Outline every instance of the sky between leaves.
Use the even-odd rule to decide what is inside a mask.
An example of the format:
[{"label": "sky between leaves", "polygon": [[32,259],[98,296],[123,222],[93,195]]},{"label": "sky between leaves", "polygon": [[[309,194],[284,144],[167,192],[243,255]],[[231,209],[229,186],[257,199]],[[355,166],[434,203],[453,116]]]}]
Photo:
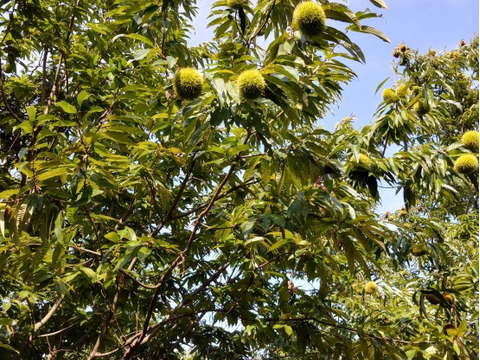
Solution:
[{"label": "sky between leaves", "polygon": [[[381,101],[381,90],[375,95],[375,89],[386,77],[391,77],[391,81],[386,83],[384,87],[391,85],[395,82],[392,66],[392,53],[396,45],[404,43],[410,48],[417,49],[422,53],[434,48],[438,53],[455,48],[462,39],[469,42],[479,30],[479,0],[387,0],[388,10],[375,8],[368,0],[336,0],[349,6],[354,12],[369,8],[373,11],[383,15],[381,19],[373,19],[365,24],[378,28],[390,38],[391,43],[386,43],[371,35],[355,33],[349,35],[354,42],[359,45],[365,55],[366,64],[352,63],[350,65],[357,75],[357,79],[344,88],[343,99],[327,118],[319,120],[319,125],[329,130],[333,130],[336,122],[352,114],[358,120],[353,124],[358,128],[368,124],[374,120],[373,115],[378,105]],[[215,0],[197,0],[198,14],[193,24],[195,28],[195,33],[191,35],[189,44],[193,46],[208,41],[212,38],[212,29],[207,27],[211,6]],[[380,189],[382,203],[379,209],[379,213],[398,210],[403,204],[402,194],[395,195],[395,189]],[[335,21],[329,20],[331,26],[335,26]]]}]

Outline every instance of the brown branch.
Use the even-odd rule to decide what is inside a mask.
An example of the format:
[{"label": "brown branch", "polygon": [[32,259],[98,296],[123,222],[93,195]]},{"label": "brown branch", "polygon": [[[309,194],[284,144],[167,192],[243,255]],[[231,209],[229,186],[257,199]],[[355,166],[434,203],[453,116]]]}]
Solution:
[{"label": "brown branch", "polygon": [[[109,326],[110,322],[114,315],[122,289],[121,285],[119,285],[113,299],[112,306],[110,307],[101,332],[97,338],[96,342],[93,349],[88,358],[88,360],[94,359],[99,355],[98,351],[101,345],[104,336],[105,336]],[[133,259],[128,268],[130,271],[134,266],[136,262],[136,258]]]},{"label": "brown branch", "polygon": [[[235,158],[229,170],[223,179],[218,185],[210,201],[204,211],[200,213],[194,223],[190,236],[184,249],[171,264],[157,282],[157,287],[152,297],[148,308],[146,317],[144,321],[142,333],[137,341],[135,341],[131,347],[130,346],[122,359],[130,359],[138,345],[142,344],[142,340],[144,339],[147,333],[150,320],[152,316],[159,292],[164,283],[170,276],[179,263],[184,260],[185,256],[189,251],[194,241],[202,219],[208,214],[215,203],[220,193],[235,169],[237,162],[240,159],[241,151]],[[251,136],[251,132],[249,130],[243,144],[246,144]]]},{"label": "brown branch", "polygon": [[[60,74],[61,65],[63,61],[64,56],[65,56],[63,51],[60,51],[60,54],[54,79],[52,86],[52,88],[44,111],[44,115],[49,113],[49,109],[53,101],[55,94],[57,90],[59,74]],[[73,28],[75,17],[75,8],[79,5],[80,1],[81,0],[77,0],[72,10],[72,14],[70,18],[66,40],[68,42],[71,33]]]},{"label": "brown branch", "polygon": [[114,297],[112,305],[110,308],[106,318],[101,332],[97,338],[96,342],[93,349],[88,358],[89,360],[94,358],[97,357],[97,354],[104,336],[105,336],[107,331],[114,312],[116,311],[116,306],[118,302],[120,291],[117,291]]},{"label": "brown branch", "polygon": [[[167,317],[158,323],[152,326],[148,329],[148,333],[141,342],[140,346],[148,342],[161,330],[162,326],[168,323],[184,317],[201,313],[212,312],[225,312],[227,313],[232,311],[232,309],[204,309],[199,311],[182,314],[175,316],[172,314],[182,308],[187,304],[199,293],[205,290],[210,284],[216,280],[225,269],[232,263],[229,261],[218,267],[216,271],[200,286],[192,292],[186,295],[180,304],[173,310],[170,313]],[[122,346],[106,354],[111,354],[123,348],[127,348],[139,338],[141,332],[138,332],[130,337]],[[271,262],[267,262],[256,269],[257,270]],[[276,256],[272,261],[276,260],[280,256]],[[249,287],[253,284],[251,279]],[[229,279],[227,283],[231,280]]]},{"label": "brown branch", "polygon": [[[216,280],[225,269],[230,265],[230,261],[228,261],[221,265],[204,283],[191,293],[186,296],[182,301],[172,312],[177,311],[182,308],[187,304],[192,301],[193,297],[199,293],[205,290],[212,282]],[[141,342],[141,344],[145,344],[153,338],[160,329],[160,325],[159,327],[158,324],[151,328],[149,333]],[[206,311],[212,311],[211,309]]]},{"label": "brown branch", "polygon": [[62,62],[63,62],[63,58],[64,54],[61,50],[54,78],[54,80],[52,84],[52,88],[49,96],[47,100],[46,106],[44,110],[44,114],[48,114],[51,105],[55,96],[56,90],[57,92],[58,80],[59,76]]},{"label": "brown branch", "polygon": [[[135,278],[135,277],[124,270],[123,269],[119,269],[119,271],[130,279],[136,284],[146,289],[154,290],[158,288],[159,287],[158,282],[156,285],[152,285],[146,284]],[[214,273],[210,279],[205,282],[208,284],[216,278],[230,263],[231,262],[227,262]],[[203,289],[197,289],[197,290],[196,294],[202,290]],[[189,297],[193,295],[191,294],[190,293]]]},{"label": "brown branch", "polygon": [[[59,298],[55,303],[47,314],[39,321],[34,324],[33,333],[35,333],[49,321],[53,316],[57,310],[60,306],[64,298],[64,295],[63,295],[59,297]],[[33,339],[33,336],[30,338]]]},{"label": "brown branch", "polygon": [[165,225],[172,217],[173,212],[174,212],[181,197],[188,181],[195,165],[196,159],[194,158],[187,171],[178,191],[172,204],[168,212],[162,220],[158,225],[148,236],[154,237],[158,234]]},{"label": "brown branch", "polygon": [[120,226],[125,222],[132,213],[133,209],[133,206],[135,202],[137,194],[135,193],[132,198],[127,209],[121,217],[117,223],[114,228],[115,231],[117,231]]},{"label": "brown branch", "polygon": [[40,103],[44,104],[46,100],[46,72],[48,53],[48,48],[45,44],[44,49],[44,53],[42,71],[42,82],[41,99]]},{"label": "brown branch", "polygon": [[257,37],[259,33],[263,30],[267,23],[272,13],[275,6],[276,0],[274,0],[271,7],[268,12],[264,22],[263,23],[258,30],[254,32],[254,33],[248,40],[246,44],[246,47],[249,48],[249,46],[255,37]]},{"label": "brown branch", "polygon": [[95,357],[106,357],[112,355],[122,349],[122,347],[119,347],[109,352],[105,353],[96,353]]},{"label": "brown branch", "polygon": [[[310,78],[314,76],[327,62],[327,58],[325,57],[323,61],[313,70],[311,74],[306,77],[309,78]],[[331,52],[333,55],[337,46],[341,44],[339,43],[337,43],[332,47]],[[348,32],[348,30],[346,30],[345,33],[346,35]]]},{"label": "brown branch", "polygon": [[161,276],[156,286],[157,286],[154,296],[152,298],[147,314],[144,324],[144,328],[141,337],[140,341],[142,340],[148,328],[148,324],[152,315],[154,306],[155,306],[157,297],[160,289],[166,280],[177,266],[184,258],[190,249],[196,237],[197,232],[201,222],[201,219],[208,214],[210,210],[213,206],[219,193],[228,180],[232,173],[235,167],[234,163],[230,168],[228,172],[222,181],[218,186],[211,200],[205,210],[200,213],[195,222],[186,246],[183,251],[182,251],[168,268],[165,273]]},{"label": "brown branch", "polygon": [[[181,314],[174,316],[171,314],[167,315],[165,319],[155,325],[155,327],[160,327],[168,323],[187,317],[194,315],[200,314],[204,314],[210,312],[224,312],[224,309],[211,308],[213,309],[204,309]],[[97,353],[96,357],[105,357],[115,353],[122,349],[127,348],[142,334],[139,332],[131,336],[123,345],[116,348],[106,353]],[[144,343],[146,342],[142,342],[142,344]]]},{"label": "brown branch", "polygon": [[[330,323],[330,322],[318,319],[314,317],[303,317],[301,318],[289,318],[285,319],[275,318],[270,318],[262,319],[263,321],[272,322],[293,322],[312,321],[328,326],[333,327],[351,332],[354,332],[360,335],[360,331],[350,327],[339,324]],[[374,339],[384,341],[405,344],[412,344],[412,342],[406,340],[386,338],[377,336],[366,332],[362,332],[367,336]],[[416,342],[414,343],[430,344],[434,342],[422,341],[420,342]]]},{"label": "brown branch", "polygon": [[[237,12],[236,10],[235,15],[235,19],[234,23],[236,27],[238,32],[243,40],[244,40],[245,44],[249,43],[248,42],[248,41],[245,37],[243,33],[239,27],[238,25]],[[248,49],[248,46],[247,47]]]},{"label": "brown branch", "polygon": [[133,281],[136,284],[146,289],[154,290],[158,287],[155,285],[149,285],[144,283],[140,281],[130,274],[124,270],[123,269],[119,269],[119,272],[123,274]]},{"label": "brown branch", "polygon": [[247,286],[243,292],[242,296],[231,306],[227,312],[227,314],[230,314],[240,303],[245,297],[249,289],[253,284],[253,282],[255,278],[253,274],[250,276],[250,280]]},{"label": "brown branch", "polygon": [[37,336],[38,338],[49,337],[57,335],[77,325],[79,323],[75,323],[66,327],[54,332],[49,333],[41,334]]},{"label": "brown branch", "polygon": [[97,256],[102,256],[102,254],[98,252],[94,251],[78,246],[74,244],[71,244],[70,246],[80,251],[84,252]]},{"label": "brown branch", "polygon": [[[251,185],[255,184],[259,182],[259,180],[249,180],[249,181],[231,188],[223,194],[217,197],[217,201],[218,200],[227,196],[231,193],[241,188],[244,188],[250,185]],[[175,220],[192,214],[208,206],[208,203],[206,203],[188,211],[175,216],[171,216],[171,220]]]},{"label": "brown branch", "polygon": [[91,224],[95,233],[96,238],[98,243],[100,244],[101,243],[99,231],[96,226],[95,221],[94,223],[93,219],[90,214],[89,210],[85,207],[85,212],[87,216],[87,217]]}]

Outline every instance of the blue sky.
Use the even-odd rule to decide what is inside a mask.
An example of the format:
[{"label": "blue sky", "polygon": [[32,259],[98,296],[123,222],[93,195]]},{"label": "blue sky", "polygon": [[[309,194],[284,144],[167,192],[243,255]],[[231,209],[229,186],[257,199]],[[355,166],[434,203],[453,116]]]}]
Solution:
[{"label": "blue sky", "polygon": [[[318,121],[320,125],[328,129],[332,129],[337,121],[352,114],[357,118],[356,127],[361,127],[374,120],[373,115],[381,99],[381,91],[375,95],[375,89],[385,78],[393,76],[392,63],[392,53],[396,45],[404,42],[409,47],[424,52],[431,48],[439,52],[452,49],[463,39],[469,42],[479,30],[479,0],[386,0],[389,10],[377,9],[367,0],[352,0],[346,1],[336,0],[347,4],[354,12],[368,8],[384,16],[379,19],[373,19],[364,23],[377,28],[385,33],[391,40],[390,45],[371,35],[363,34],[349,34],[352,40],[360,46],[366,57],[366,64],[351,63],[351,66],[359,78],[344,87],[343,100],[337,108],[332,109],[334,114]],[[194,22],[196,33],[192,34],[190,44],[193,45],[210,40],[212,36],[212,30],[206,28],[207,20],[213,0],[198,0],[199,13]],[[379,211],[394,211],[400,208],[403,204],[401,196],[395,196],[395,191],[383,189],[381,193],[382,203]],[[330,25],[343,24],[328,19]]]}]

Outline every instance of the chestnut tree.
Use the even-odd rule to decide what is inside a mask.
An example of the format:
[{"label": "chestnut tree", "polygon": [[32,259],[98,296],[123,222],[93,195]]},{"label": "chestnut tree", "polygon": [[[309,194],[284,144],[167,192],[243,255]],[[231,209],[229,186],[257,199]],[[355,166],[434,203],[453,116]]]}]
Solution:
[{"label": "chestnut tree", "polygon": [[[394,51],[394,69],[400,80],[385,91],[371,124],[356,130],[348,117],[329,132],[320,125],[339,101],[343,88],[355,77],[351,62],[365,62],[363,51],[348,37],[353,32],[365,33],[376,41],[390,41],[386,35],[363,22],[379,16],[368,8],[354,13],[348,6],[328,1],[232,0],[213,3],[209,26],[215,32],[212,41],[189,47],[188,38],[198,4],[191,0],[9,0],[0,3],[0,359],[478,359],[478,37],[449,52],[419,54],[402,43]],[[392,187],[403,193],[405,206],[380,215],[380,186]],[[369,0],[364,6],[387,8],[383,0]]]}]

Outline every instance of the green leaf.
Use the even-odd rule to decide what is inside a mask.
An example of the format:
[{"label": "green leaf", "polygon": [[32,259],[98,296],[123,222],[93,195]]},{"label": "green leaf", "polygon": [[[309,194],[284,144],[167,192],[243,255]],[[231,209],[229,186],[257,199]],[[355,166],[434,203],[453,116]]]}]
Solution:
[{"label": "green leaf", "polygon": [[209,122],[205,122],[193,133],[190,139],[191,146],[192,145],[198,144],[197,143],[204,132],[208,127],[209,129],[210,124]]},{"label": "green leaf", "polygon": [[113,42],[119,38],[124,37],[125,37],[138,40],[143,42],[150,46],[153,46],[153,44],[151,40],[144,36],[140,34],[134,33],[130,33],[132,34],[120,34],[116,36],[112,39],[112,43]]},{"label": "green leaf", "polygon": [[26,135],[34,133],[33,132],[33,126],[31,122],[29,121],[23,121],[22,123],[18,125],[18,128],[22,129],[24,134]]},{"label": "green leaf", "polygon": [[371,3],[380,8],[388,9],[388,7],[384,0],[370,0]]},{"label": "green leaf", "polygon": [[342,45],[349,53],[360,61],[364,63],[365,63],[365,56],[363,52],[360,47],[352,42],[343,42]]},{"label": "green leaf", "polygon": [[171,69],[176,65],[177,61],[177,59],[171,56],[167,56],[167,60],[168,68]]},{"label": "green leaf", "polygon": [[35,108],[32,104],[31,106],[27,107],[27,111],[29,119],[31,122],[35,121],[36,117],[36,113]]},{"label": "green leaf", "polygon": [[38,181],[43,181],[54,177],[63,176],[68,174],[68,169],[64,167],[59,167],[61,168],[55,168],[51,170],[49,170],[38,175],[37,178]]},{"label": "green leaf", "polygon": [[87,91],[83,90],[77,95],[77,101],[80,107],[82,106],[82,104],[90,95]]},{"label": "green leaf", "polygon": [[368,33],[376,36],[382,40],[388,43],[390,43],[391,42],[387,35],[386,35],[382,32],[379,30],[372,27],[366,25],[362,25],[360,29],[358,29],[352,28],[353,31],[356,31],[364,33]]},{"label": "green leaf", "polygon": [[288,77],[293,81],[298,82],[299,80],[299,75],[298,71],[294,68],[289,66],[283,65],[274,65],[273,68],[275,71]]},{"label": "green leaf", "polygon": [[356,16],[348,7],[342,4],[334,3],[328,3],[323,7],[326,17],[329,18],[340,21],[354,24],[358,28],[362,27]]},{"label": "green leaf", "polygon": [[[19,354],[19,351],[18,351],[12,347],[10,345],[6,344],[0,342],[0,348],[3,348],[14,352],[18,354]],[[3,324],[1,325],[10,325],[10,323],[5,323]],[[0,319],[0,325],[2,322],[2,320],[4,319]]]},{"label": "green leaf", "polygon": [[134,60],[138,61],[143,59],[147,57],[151,51],[151,49],[142,49],[133,52],[133,60]]},{"label": "green leaf", "polygon": [[5,190],[1,192],[0,193],[0,199],[8,199],[13,196],[18,194],[20,191],[20,189],[8,189],[10,190]]},{"label": "green leaf", "polygon": [[97,276],[96,272],[89,268],[81,266],[79,269],[83,274],[84,274],[90,279],[92,283],[95,283],[97,280]]},{"label": "green leaf", "polygon": [[60,101],[55,104],[60,107],[61,107],[64,112],[71,114],[76,114],[77,111],[75,107],[67,102],[65,101]]},{"label": "green leaf", "polygon": [[251,147],[249,145],[245,144],[239,144],[241,145],[237,145],[231,148],[227,151],[227,155],[230,157],[232,157],[242,152],[243,151],[247,150]]},{"label": "green leaf", "polygon": [[56,238],[59,243],[62,243],[63,241],[63,233],[62,229],[63,221],[63,217],[62,212],[60,212],[55,221],[55,226],[54,231]]},{"label": "green leaf", "polygon": [[110,241],[115,242],[115,243],[119,241],[120,239],[120,238],[116,232],[110,232],[103,236]]},{"label": "green leaf", "polygon": [[388,77],[384,79],[377,87],[375,91],[375,94],[379,93],[378,92],[383,86],[390,78],[391,77]]},{"label": "green leaf", "polygon": [[460,355],[460,351],[461,352],[456,340],[454,340],[453,342],[453,346],[452,344],[454,350],[457,355]]}]

